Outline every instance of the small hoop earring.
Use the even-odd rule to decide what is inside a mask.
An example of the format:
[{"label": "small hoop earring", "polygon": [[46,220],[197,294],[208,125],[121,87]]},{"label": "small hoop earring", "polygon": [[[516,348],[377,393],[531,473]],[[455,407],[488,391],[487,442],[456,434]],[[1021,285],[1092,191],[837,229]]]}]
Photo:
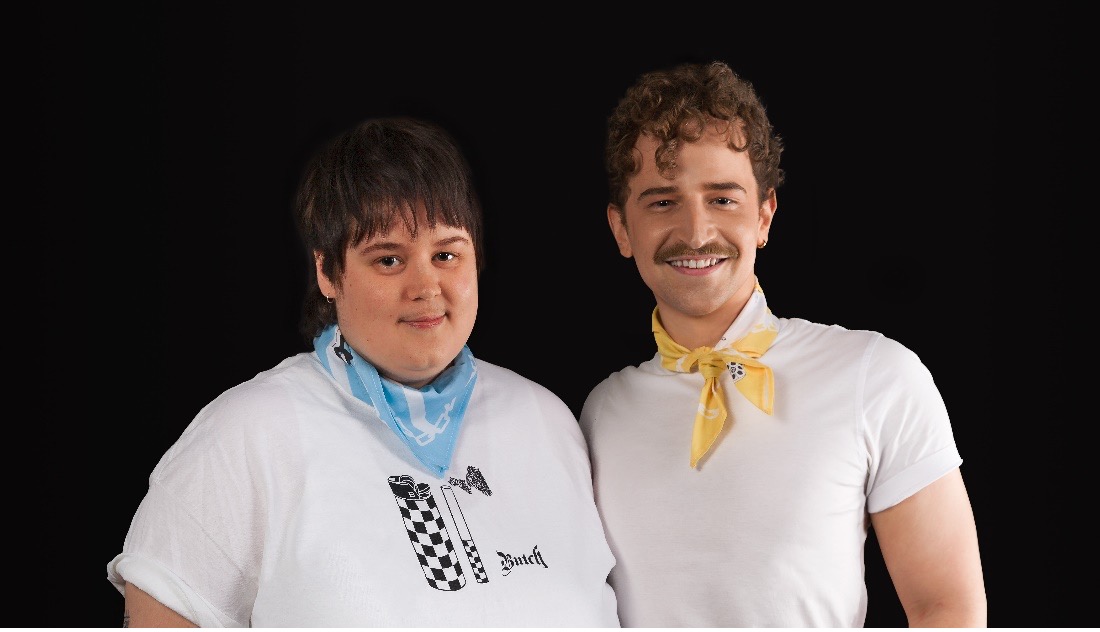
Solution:
[{"label": "small hoop earring", "polygon": [[325,298],[328,304],[333,304],[334,300],[333,297],[325,296]]},{"label": "small hoop earring", "polygon": [[767,245],[768,241],[766,238],[762,243],[757,246],[758,249],[762,249]]}]

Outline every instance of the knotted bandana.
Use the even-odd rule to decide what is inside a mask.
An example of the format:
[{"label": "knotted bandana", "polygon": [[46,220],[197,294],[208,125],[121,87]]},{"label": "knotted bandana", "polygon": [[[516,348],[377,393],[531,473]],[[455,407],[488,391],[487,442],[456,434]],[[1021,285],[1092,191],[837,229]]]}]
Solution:
[{"label": "knotted bandana", "polygon": [[729,371],[738,390],[758,408],[767,414],[772,414],[774,397],[774,377],[771,368],[758,361],[771,345],[778,333],[778,321],[767,307],[761,286],[757,283],[756,290],[741,314],[748,315],[756,314],[749,333],[731,344],[715,349],[703,346],[690,350],[673,341],[661,325],[656,307],[652,314],[652,329],[661,358],[662,366],[667,370],[684,373],[694,372],[696,366],[705,379],[700,396],[693,430],[690,465],[694,468],[712,446],[723,426],[727,415],[725,398],[719,377],[723,371]]},{"label": "knotted bandana", "polygon": [[358,399],[373,407],[379,416],[404,443],[418,460],[441,478],[449,466],[460,427],[477,379],[475,360],[469,348],[464,346],[452,364],[424,388],[412,388],[382,377],[371,363],[356,355],[345,342],[337,325],[331,325],[314,340],[315,351],[326,369]]}]

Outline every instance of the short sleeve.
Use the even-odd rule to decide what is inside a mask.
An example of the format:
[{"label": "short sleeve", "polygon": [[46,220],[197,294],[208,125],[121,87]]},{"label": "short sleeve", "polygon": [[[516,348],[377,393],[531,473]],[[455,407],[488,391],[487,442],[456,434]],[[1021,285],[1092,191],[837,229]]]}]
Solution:
[{"label": "short sleeve", "polygon": [[871,465],[868,483],[868,512],[875,513],[895,505],[941,477],[962,463],[954,438],[949,415],[942,397],[930,372],[915,353],[890,338],[880,336],[868,347],[862,395],[864,439]]},{"label": "short sleeve", "polygon": [[265,437],[262,420],[271,413],[270,402],[246,390],[231,390],[204,408],[157,465],[150,477],[150,487],[134,515],[121,552],[108,564],[108,579],[122,591],[127,580],[201,627],[247,627],[257,590],[264,535],[265,496],[261,481],[266,479],[263,453],[271,437]]}]

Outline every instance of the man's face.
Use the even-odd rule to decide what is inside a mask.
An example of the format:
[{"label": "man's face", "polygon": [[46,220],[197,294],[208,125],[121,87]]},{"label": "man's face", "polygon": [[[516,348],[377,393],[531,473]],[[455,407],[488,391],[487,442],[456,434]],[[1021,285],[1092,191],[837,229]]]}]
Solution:
[{"label": "man's face", "polygon": [[776,206],[774,192],[761,204],[749,156],[727,148],[726,136],[711,127],[698,142],[683,145],[671,180],[658,174],[654,156],[658,143],[651,137],[642,135],[634,148],[642,155],[642,170],[630,180],[623,225],[616,207],[608,206],[608,220],[622,256],[634,258],[641,277],[654,294],[664,326],[675,337],[674,330],[699,319],[717,328],[720,333],[732,322],[753,292],[756,283],[754,268],[757,246],[765,241]]}]

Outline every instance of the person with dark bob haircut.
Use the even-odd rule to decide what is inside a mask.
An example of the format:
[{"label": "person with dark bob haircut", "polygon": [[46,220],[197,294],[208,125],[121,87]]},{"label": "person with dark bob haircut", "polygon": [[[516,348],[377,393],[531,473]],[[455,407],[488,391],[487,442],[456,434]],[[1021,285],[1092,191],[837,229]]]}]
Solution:
[{"label": "person with dark bob haircut", "polygon": [[614,563],[595,505],[587,450],[576,419],[564,402],[546,388],[510,370],[476,358],[467,344],[476,320],[483,248],[482,212],[467,162],[453,138],[435,123],[396,116],[365,120],[322,146],[305,169],[294,207],[311,274],[300,327],[312,351],[298,353],[221,394],[203,408],[155,467],[120,552],[107,566],[108,578],[125,597],[124,624],[135,627],[619,627],[615,596],[606,579]]},{"label": "person with dark bob haircut", "polygon": [[623,627],[862,627],[867,619],[864,546],[872,526],[901,604],[912,627],[986,627],[987,605],[976,528],[947,409],[928,369],[913,351],[884,335],[772,314],[755,268],[776,219],[777,191],[786,177],[779,163],[784,147],[752,85],[721,61],[654,69],[628,88],[609,118],[605,158],[609,188],[606,217],[621,255],[632,259],[657,304],[647,316],[655,347],[651,360],[614,372],[594,387],[581,407],[580,420],[589,445],[598,505],[617,563],[611,574]]}]

